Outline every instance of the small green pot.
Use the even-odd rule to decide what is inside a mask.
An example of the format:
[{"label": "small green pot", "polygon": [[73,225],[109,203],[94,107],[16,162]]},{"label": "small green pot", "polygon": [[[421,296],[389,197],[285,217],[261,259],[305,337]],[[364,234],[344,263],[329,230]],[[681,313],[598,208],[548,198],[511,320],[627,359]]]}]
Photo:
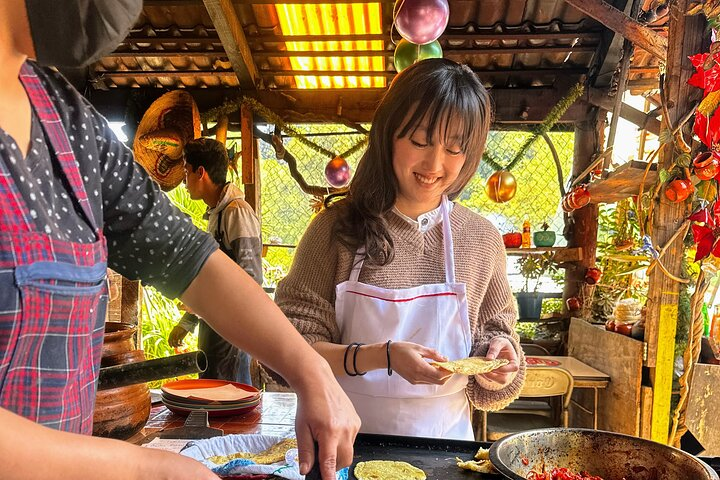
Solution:
[{"label": "small green pot", "polygon": [[556,233],[553,231],[536,231],[533,235],[533,242],[536,247],[551,247],[554,245],[556,238]]}]

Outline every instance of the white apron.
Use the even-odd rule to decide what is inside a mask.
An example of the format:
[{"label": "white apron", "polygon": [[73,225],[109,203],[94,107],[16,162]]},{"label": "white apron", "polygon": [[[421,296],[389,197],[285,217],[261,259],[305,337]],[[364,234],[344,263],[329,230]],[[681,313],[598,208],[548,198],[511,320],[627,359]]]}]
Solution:
[{"label": "white apron", "polygon": [[[336,316],[341,334],[341,343],[360,342],[364,344],[406,341],[433,348],[452,360],[468,357],[472,345],[466,295],[466,284],[455,283],[455,268],[447,198],[442,196],[442,222],[444,245],[446,280],[444,284],[431,284],[405,289],[386,289],[358,282],[364,249],[358,251],[349,280],[336,286]],[[344,376],[338,379],[354,405],[362,421],[361,432],[413,436],[473,440],[470,406],[465,393],[468,376],[455,374],[443,385],[412,385],[398,374],[388,375],[385,369],[368,372],[365,376],[350,377]]]}]

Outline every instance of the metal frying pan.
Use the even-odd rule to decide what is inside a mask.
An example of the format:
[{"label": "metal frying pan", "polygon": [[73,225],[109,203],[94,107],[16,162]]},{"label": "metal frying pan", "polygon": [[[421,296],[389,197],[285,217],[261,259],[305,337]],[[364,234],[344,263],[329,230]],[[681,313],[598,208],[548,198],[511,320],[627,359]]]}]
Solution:
[{"label": "metal frying pan", "polygon": [[511,480],[525,480],[531,471],[542,472],[543,466],[547,472],[556,467],[566,467],[577,472],[584,471],[607,480],[711,480],[720,480],[717,474],[710,467],[686,452],[648,440],[611,432],[583,429],[552,428],[527,431],[507,436],[495,442],[490,449],[490,458],[494,467]]}]

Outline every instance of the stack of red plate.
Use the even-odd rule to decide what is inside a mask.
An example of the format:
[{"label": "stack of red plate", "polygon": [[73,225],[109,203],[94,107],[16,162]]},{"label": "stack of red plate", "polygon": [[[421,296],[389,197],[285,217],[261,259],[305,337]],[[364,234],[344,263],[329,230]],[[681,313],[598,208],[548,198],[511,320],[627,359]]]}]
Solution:
[{"label": "stack of red plate", "polygon": [[207,379],[189,379],[165,383],[161,388],[162,392],[161,401],[173,412],[186,415],[193,411],[202,410],[207,411],[209,416],[227,416],[244,414],[256,408],[261,398],[261,391],[252,386],[231,381]]}]

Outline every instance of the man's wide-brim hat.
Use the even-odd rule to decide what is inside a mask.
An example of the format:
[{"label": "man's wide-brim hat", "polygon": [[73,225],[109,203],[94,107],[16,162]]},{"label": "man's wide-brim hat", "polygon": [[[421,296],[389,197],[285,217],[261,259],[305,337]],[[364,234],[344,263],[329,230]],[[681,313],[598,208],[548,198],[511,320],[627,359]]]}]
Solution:
[{"label": "man's wide-brim hat", "polygon": [[161,187],[165,191],[171,190],[181,183],[184,177],[183,154],[184,147],[187,142],[201,136],[200,117],[199,112],[192,96],[187,91],[177,90],[166,93],[152,103],[144,115],[138,127],[134,140],[133,149],[136,160]]}]

